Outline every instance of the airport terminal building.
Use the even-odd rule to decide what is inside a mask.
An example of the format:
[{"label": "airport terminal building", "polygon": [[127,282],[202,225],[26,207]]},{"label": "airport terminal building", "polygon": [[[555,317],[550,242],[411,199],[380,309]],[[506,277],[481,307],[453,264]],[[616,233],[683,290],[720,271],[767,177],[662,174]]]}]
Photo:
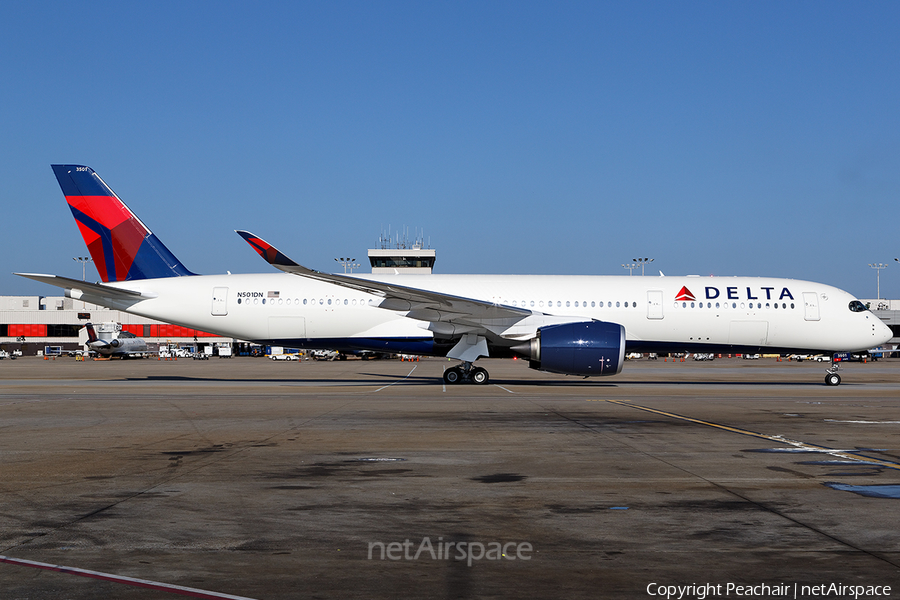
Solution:
[{"label": "airport terminal building", "polygon": [[[60,347],[63,351],[80,349],[79,332],[86,323],[116,322],[122,324],[122,329],[144,339],[152,349],[162,344],[190,347],[202,352],[207,345],[231,344],[236,355],[248,350],[247,342],[137,316],[61,296],[0,296],[0,350],[8,351],[21,350],[24,355],[34,355],[48,347]],[[862,300],[873,308],[873,312],[893,330],[895,336],[888,344],[895,349],[900,341],[900,300]]]},{"label": "airport terminal building", "polygon": [[[900,348],[900,300],[882,300],[862,300],[872,311],[877,316],[890,328],[893,333],[893,338],[886,344],[892,349],[896,349]],[[890,356],[897,356],[897,354],[893,354]]]},{"label": "airport terminal building", "polygon": [[214,335],[209,333],[169,324],[102,307],[66,297],[24,296],[0,296],[0,349],[10,351],[21,350],[24,355],[34,355],[48,347],[59,347],[63,350],[80,350],[79,333],[86,323],[116,322],[122,324],[122,329],[144,339],[152,348],[157,344],[193,346],[200,351],[204,346],[224,343],[233,344],[241,341]]},{"label": "airport terminal building", "polygon": [[[21,350],[24,355],[34,355],[48,347],[58,347],[64,350],[81,350],[85,335],[80,333],[85,324],[115,322],[121,324],[121,330],[143,338],[153,351],[160,345],[187,347],[202,353],[207,346],[231,345],[233,354],[249,353],[250,342],[239,340],[185,327],[170,324],[87,303],[83,301],[61,296],[0,296],[0,350],[12,351]],[[411,242],[404,238],[392,239],[382,234],[378,248],[367,250],[372,274],[431,274],[435,263],[436,252],[418,238]],[[900,343],[900,300],[866,300],[861,301],[892,330],[894,335],[886,349],[896,349]],[[345,271],[362,266],[353,259],[334,259],[344,265]]]}]

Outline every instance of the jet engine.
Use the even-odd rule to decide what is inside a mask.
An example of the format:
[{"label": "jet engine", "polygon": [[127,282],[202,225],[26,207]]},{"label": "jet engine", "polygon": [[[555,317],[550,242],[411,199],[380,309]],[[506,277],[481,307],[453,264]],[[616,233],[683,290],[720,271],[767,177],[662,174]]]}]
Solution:
[{"label": "jet engine", "polygon": [[96,339],[96,340],[88,342],[88,345],[95,349],[100,350],[108,348],[118,348],[121,344],[118,339]]},{"label": "jet engine", "polygon": [[595,321],[545,326],[539,329],[535,338],[531,339],[528,343],[513,347],[512,351],[529,357],[529,368],[563,374],[594,376],[616,375],[621,372],[624,363],[625,343],[625,330],[623,326],[615,323]]}]

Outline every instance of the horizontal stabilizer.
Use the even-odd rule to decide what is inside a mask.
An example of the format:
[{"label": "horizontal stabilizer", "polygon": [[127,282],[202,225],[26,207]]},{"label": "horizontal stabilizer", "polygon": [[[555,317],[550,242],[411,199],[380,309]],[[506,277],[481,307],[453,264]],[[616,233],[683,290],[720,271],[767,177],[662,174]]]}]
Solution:
[{"label": "horizontal stabilizer", "polygon": [[[129,300],[134,301],[143,298],[155,297],[155,295],[94,283],[87,282],[54,275],[26,273],[13,273],[16,275],[76,292],[80,292],[95,296],[121,300]],[[69,294],[74,298],[80,297],[81,293]]]}]

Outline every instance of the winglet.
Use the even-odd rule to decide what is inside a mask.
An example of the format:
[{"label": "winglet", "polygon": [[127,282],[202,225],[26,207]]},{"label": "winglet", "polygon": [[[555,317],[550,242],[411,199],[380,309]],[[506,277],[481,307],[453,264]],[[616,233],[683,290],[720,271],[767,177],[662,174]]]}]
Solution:
[{"label": "winglet", "polygon": [[245,230],[235,230],[258,254],[270,264],[277,267],[299,267],[299,265],[266,241]]}]

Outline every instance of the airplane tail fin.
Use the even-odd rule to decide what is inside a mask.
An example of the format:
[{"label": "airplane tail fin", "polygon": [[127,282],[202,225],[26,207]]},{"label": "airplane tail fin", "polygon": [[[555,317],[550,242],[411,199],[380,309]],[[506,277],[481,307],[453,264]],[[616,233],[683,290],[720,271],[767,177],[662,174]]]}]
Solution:
[{"label": "airplane tail fin", "polygon": [[85,326],[86,331],[88,335],[88,343],[90,344],[95,342],[99,339],[91,322],[87,322]]},{"label": "airplane tail fin", "polygon": [[78,165],[51,165],[103,282],[193,275],[139,219],[90,167]]},{"label": "airplane tail fin", "polygon": [[116,348],[120,345],[117,339],[109,340],[100,339],[96,332],[92,323],[88,322],[85,326],[88,336],[87,345],[93,349],[103,354],[108,354],[111,348]]}]

